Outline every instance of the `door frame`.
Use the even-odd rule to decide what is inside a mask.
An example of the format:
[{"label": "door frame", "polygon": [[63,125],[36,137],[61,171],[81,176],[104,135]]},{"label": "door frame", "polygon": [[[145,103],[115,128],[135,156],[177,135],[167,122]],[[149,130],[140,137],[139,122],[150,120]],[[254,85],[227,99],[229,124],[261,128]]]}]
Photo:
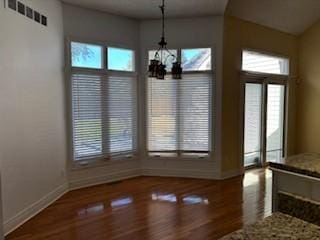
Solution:
[{"label": "door frame", "polygon": [[[288,124],[288,92],[289,76],[283,75],[263,73],[254,72],[246,71],[240,71],[240,105],[239,109],[241,118],[240,119],[240,157],[242,166],[246,169],[253,167],[264,167],[268,166],[266,159],[266,133],[267,129],[266,125],[267,119],[267,104],[268,88],[268,84],[273,84],[280,85],[284,86],[284,103],[283,132],[283,157],[287,156],[287,142],[288,130],[287,132]],[[245,124],[245,91],[246,83],[254,83],[262,85],[262,95],[261,128],[261,160],[259,164],[245,167],[244,164],[244,150]]]}]

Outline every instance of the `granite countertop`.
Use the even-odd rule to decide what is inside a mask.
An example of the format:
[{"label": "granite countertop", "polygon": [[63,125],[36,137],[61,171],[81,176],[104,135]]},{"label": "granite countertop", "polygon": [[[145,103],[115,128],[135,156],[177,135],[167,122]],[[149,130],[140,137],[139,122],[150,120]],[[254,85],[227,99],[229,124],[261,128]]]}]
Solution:
[{"label": "granite countertop", "polygon": [[255,224],[246,226],[243,229],[230,234],[220,239],[221,240],[271,240],[269,239],[278,240],[320,240],[320,227],[316,225],[311,224],[302,220],[280,213],[274,213],[273,215]]},{"label": "granite countertop", "polygon": [[274,168],[293,172],[318,178],[320,178],[320,154],[318,153],[305,153],[303,154],[295,155],[282,160],[280,163],[270,163],[270,167]]}]

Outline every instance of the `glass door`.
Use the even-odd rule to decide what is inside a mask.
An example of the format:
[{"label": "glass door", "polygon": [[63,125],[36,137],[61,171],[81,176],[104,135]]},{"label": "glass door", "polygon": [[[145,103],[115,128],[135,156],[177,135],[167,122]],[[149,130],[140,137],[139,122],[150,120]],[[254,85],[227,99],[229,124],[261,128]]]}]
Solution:
[{"label": "glass door", "polygon": [[266,128],[266,162],[278,162],[284,155],[283,148],[284,150],[284,143],[285,109],[285,86],[277,84],[267,84],[267,105]]},{"label": "glass door", "polygon": [[285,135],[285,110],[286,88],[286,79],[276,79],[273,77],[263,77],[259,76],[254,82],[250,76],[245,80],[244,89],[244,115],[243,132],[244,136],[243,143],[243,161],[245,167],[256,166],[261,166],[265,165],[269,162],[278,162],[284,157]]},{"label": "glass door", "polygon": [[261,125],[262,119],[262,93],[263,85],[258,83],[245,83],[245,104],[244,109],[245,113],[244,118],[244,162],[245,168],[253,165],[257,165],[261,164],[262,151],[261,136],[262,130],[261,132],[262,123]]}]

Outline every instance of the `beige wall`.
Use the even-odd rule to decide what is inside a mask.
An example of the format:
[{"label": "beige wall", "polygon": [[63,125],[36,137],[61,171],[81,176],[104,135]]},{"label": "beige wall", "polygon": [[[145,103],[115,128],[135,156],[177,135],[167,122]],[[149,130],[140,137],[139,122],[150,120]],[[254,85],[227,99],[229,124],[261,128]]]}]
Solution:
[{"label": "beige wall", "polygon": [[[239,109],[240,105],[240,82],[239,71],[241,67],[241,49],[248,48],[285,56],[290,57],[290,76],[297,76],[298,42],[297,37],[255,24],[232,17],[226,16],[224,26],[223,80],[222,117],[222,171],[226,172],[241,169],[242,165],[240,157],[241,145],[240,132],[241,128],[240,124],[241,116]],[[288,154],[294,153],[295,143],[295,80],[290,80],[290,86],[289,127],[288,140],[289,138],[288,149]]]},{"label": "beige wall", "polygon": [[298,86],[297,90],[298,94],[297,109],[297,152],[320,152],[320,22],[319,22],[313,26],[302,35],[299,40],[299,67],[301,82]]}]

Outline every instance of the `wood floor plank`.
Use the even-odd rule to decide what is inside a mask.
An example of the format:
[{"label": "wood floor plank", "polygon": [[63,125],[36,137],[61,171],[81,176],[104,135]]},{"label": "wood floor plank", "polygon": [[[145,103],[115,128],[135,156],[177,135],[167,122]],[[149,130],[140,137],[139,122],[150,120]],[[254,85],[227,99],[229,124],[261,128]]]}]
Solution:
[{"label": "wood floor plank", "polygon": [[271,214],[271,173],[264,169],[248,171],[245,176],[221,181],[194,179],[151,177],[140,177],[111,184],[105,184],[69,192],[46,209],[6,237],[7,240],[103,240],[107,239],[120,240],[145,240],[150,239],[154,240],[189,239],[218,239],[224,235],[240,228],[245,224],[253,223]]}]

